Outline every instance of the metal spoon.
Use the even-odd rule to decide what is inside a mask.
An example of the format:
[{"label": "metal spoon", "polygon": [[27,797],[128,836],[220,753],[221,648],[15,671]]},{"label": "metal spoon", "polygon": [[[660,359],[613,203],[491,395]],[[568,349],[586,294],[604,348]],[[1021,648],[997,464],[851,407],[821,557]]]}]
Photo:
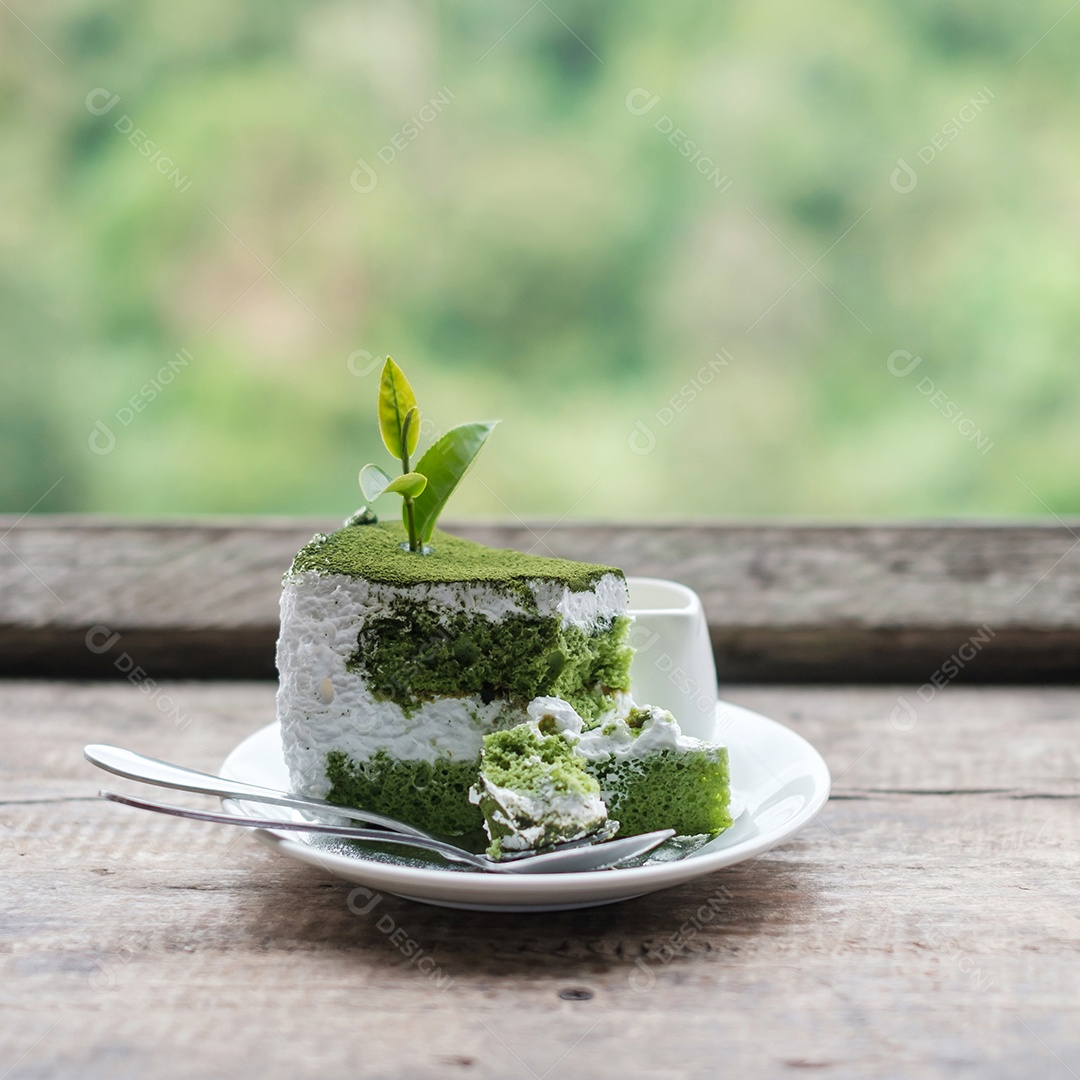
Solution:
[{"label": "metal spoon", "polygon": [[648,852],[675,834],[669,829],[606,842],[561,848],[510,861],[497,861],[485,855],[474,855],[450,844],[430,837],[320,823],[251,818],[196,810],[136,798],[101,789],[100,797],[122,804],[173,816],[275,831],[282,830],[324,834],[365,841],[415,847],[437,852],[446,858],[493,873],[548,873],[587,872],[611,867],[622,861]]}]

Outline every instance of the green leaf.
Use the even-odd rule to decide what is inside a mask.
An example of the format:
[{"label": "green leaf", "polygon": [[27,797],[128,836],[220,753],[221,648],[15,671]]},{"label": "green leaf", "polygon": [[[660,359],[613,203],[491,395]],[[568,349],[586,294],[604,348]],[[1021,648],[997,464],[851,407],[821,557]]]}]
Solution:
[{"label": "green leaf", "polygon": [[418,472],[410,472],[393,479],[377,465],[367,464],[360,472],[360,485],[366,499],[373,501],[383,494],[396,492],[413,498],[423,492],[427,484],[427,477]]},{"label": "green leaf", "polygon": [[415,498],[423,492],[428,482],[427,477],[418,472],[409,472],[396,478],[384,488],[384,493],[396,492],[406,496]]},{"label": "green leaf", "polygon": [[[396,459],[404,458],[402,433],[406,416],[417,404],[411,387],[404,373],[388,356],[382,372],[380,387],[378,410],[380,430],[385,446]],[[417,438],[419,434],[419,424],[416,428]]]},{"label": "green leaf", "polygon": [[432,535],[437,520],[449,498],[494,429],[498,421],[486,421],[465,424],[451,429],[427,450],[415,468],[427,477],[427,486],[413,504],[418,534],[422,543],[426,543]]},{"label": "green leaf", "polygon": [[417,448],[421,427],[419,408],[414,406],[407,411],[402,426],[402,438],[407,454],[411,456]]},{"label": "green leaf", "polygon": [[388,487],[392,483],[392,479],[385,471],[375,464],[366,464],[360,472],[359,477],[360,486],[365,498],[371,503],[378,498]]}]

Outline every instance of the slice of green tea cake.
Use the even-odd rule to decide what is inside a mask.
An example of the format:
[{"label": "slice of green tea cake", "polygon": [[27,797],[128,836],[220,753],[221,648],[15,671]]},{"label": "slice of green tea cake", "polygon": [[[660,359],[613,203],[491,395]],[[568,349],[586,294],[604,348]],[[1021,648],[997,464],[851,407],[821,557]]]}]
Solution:
[{"label": "slice of green tea cake", "polygon": [[449,836],[481,828],[481,810],[469,801],[484,735],[525,721],[527,704],[538,696],[559,696],[590,722],[600,722],[627,706],[630,675],[626,582],[621,570],[487,547],[435,530],[426,555],[405,550],[406,533],[399,523],[353,524],[328,536],[318,535],[298,553],[283,582],[277,661],[279,671],[278,712],[285,758],[296,791],[378,811]]}]

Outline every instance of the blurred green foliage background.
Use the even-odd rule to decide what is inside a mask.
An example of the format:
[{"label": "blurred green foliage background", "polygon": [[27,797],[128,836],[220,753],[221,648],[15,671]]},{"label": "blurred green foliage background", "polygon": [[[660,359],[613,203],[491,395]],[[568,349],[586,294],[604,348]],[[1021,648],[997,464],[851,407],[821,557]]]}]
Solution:
[{"label": "blurred green foliage background", "polygon": [[1080,16],[1058,0],[924,0],[804,3],[496,2],[165,0],[11,0],[0,9],[0,454],[0,508],[175,514],[194,512],[349,513],[360,501],[355,475],[366,460],[384,461],[374,421],[379,358],[389,353],[405,368],[434,427],[493,416],[505,419],[447,517],[839,516],[1026,515],[1077,513],[1080,192]]}]

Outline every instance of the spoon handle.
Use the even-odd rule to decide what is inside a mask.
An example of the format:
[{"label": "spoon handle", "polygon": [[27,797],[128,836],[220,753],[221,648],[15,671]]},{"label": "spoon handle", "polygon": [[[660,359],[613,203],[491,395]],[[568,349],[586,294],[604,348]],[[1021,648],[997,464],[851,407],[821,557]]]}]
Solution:
[{"label": "spoon handle", "polygon": [[624,860],[652,849],[675,833],[670,829],[589,846],[548,851],[517,861],[501,863],[482,855],[476,855],[434,838],[312,822],[251,818],[216,812],[201,811],[137,798],[102,789],[98,795],[108,800],[141,809],[178,817],[273,831],[291,831],[323,834],[370,842],[415,847],[436,852],[449,860],[464,863],[488,872],[517,874],[587,872],[611,867]]},{"label": "spoon handle", "polygon": [[426,836],[408,836],[400,833],[313,822],[252,818],[224,813],[204,811],[141,799],[103,789],[98,792],[102,798],[121,804],[172,816],[224,824],[278,831],[282,830],[330,835],[369,842],[394,844],[419,848],[436,852],[447,858],[485,869],[498,871],[502,868],[492,861],[480,856],[473,855],[449,844]]},{"label": "spoon handle", "polygon": [[413,837],[433,838],[420,829],[374,812],[335,805],[324,800],[299,796],[210,774],[139,754],[123,748],[104,744],[89,744],[84,749],[84,757],[93,764],[117,775],[158,786],[293,808],[323,814],[348,817]]}]

